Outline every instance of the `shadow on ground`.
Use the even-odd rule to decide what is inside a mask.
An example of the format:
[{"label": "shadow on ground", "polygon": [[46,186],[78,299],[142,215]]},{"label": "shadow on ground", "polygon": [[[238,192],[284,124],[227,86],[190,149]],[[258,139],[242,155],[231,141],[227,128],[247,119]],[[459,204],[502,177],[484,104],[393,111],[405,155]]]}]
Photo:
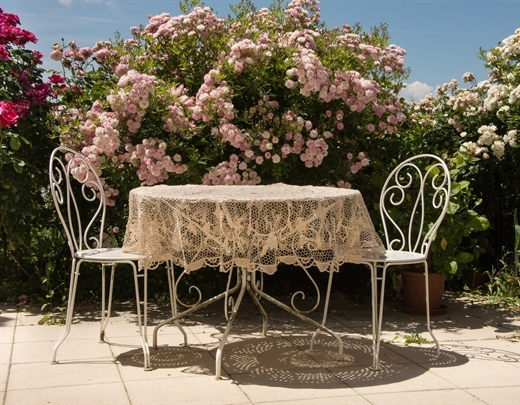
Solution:
[{"label": "shadow on ground", "polygon": [[[372,370],[372,341],[364,338],[344,340],[344,360],[338,360],[338,342],[330,337],[316,338],[312,351],[309,346],[310,338],[306,336],[288,336],[284,337],[271,337],[249,338],[243,341],[231,342],[226,345],[223,353],[222,368],[236,384],[251,384],[290,388],[312,387],[317,388],[345,388],[345,384],[349,386],[365,386],[389,384],[414,378],[432,368],[460,366],[468,362],[468,357],[456,351],[442,349],[439,358],[435,358],[435,350],[431,347],[400,347],[396,345],[384,345],[381,350],[381,366],[379,371]],[[189,373],[215,375],[215,349],[208,350],[202,345],[186,346],[163,346],[151,351],[152,368],[183,368],[182,372]],[[123,353],[115,359],[124,366],[143,368],[143,351],[138,349]]]}]

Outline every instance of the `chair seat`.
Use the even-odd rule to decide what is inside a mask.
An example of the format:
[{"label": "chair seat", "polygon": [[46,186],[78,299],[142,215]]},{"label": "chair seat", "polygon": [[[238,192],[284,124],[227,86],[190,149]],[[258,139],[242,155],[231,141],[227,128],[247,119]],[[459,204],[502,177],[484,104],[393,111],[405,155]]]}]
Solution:
[{"label": "chair seat", "polygon": [[374,256],[364,256],[363,259],[366,262],[382,262],[396,264],[401,264],[420,263],[426,261],[426,255],[419,253],[406,251],[386,250],[384,255]]},{"label": "chair seat", "polygon": [[127,253],[122,252],[121,248],[101,248],[97,249],[90,249],[80,250],[75,253],[75,257],[82,259],[86,261],[97,262],[115,262],[136,261],[140,260],[141,256],[135,254]]}]

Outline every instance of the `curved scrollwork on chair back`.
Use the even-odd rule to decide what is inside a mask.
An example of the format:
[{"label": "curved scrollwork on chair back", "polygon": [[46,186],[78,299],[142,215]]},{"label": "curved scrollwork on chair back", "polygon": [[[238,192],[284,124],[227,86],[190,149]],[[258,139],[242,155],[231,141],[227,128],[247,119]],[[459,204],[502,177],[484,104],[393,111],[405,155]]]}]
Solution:
[{"label": "curved scrollwork on chair back", "polygon": [[384,184],[380,198],[380,208],[387,248],[389,250],[411,251],[427,255],[432,241],[443,219],[448,208],[451,185],[449,171],[444,161],[437,156],[429,154],[421,154],[408,159],[399,164],[391,173]]},{"label": "curved scrollwork on chair back", "polygon": [[102,244],[106,205],[105,204],[105,195],[102,182],[95,170],[85,156],[78,152],[66,147],[58,147],[52,152],[49,164],[49,181],[52,198],[61,222],[64,228],[72,255],[76,251],[85,249],[100,248]]}]

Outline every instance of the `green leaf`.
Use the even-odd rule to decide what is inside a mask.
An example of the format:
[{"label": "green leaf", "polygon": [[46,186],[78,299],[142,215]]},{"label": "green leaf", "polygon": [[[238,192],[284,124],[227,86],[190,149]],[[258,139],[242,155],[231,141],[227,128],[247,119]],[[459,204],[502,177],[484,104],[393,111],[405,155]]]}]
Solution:
[{"label": "green leaf", "polygon": [[450,274],[456,274],[458,269],[458,265],[457,261],[451,261],[449,264],[449,268]]},{"label": "green leaf", "polygon": [[13,166],[16,172],[21,174],[22,172],[23,174],[23,167],[25,166],[25,162],[21,161],[16,162],[18,163],[13,163]]},{"label": "green leaf", "polygon": [[447,212],[448,215],[452,215],[456,213],[460,207],[460,205],[450,201]]},{"label": "green leaf", "polygon": [[457,262],[464,263],[468,263],[474,260],[474,256],[471,254],[467,252],[460,252],[456,255],[455,259]]},{"label": "green leaf", "polygon": [[443,237],[441,241],[441,245],[440,243],[442,249],[445,250],[446,250],[446,249],[448,245],[448,241]]},{"label": "green leaf", "polygon": [[461,192],[461,187],[459,183],[455,182],[452,182],[451,187],[451,196],[454,196]]},{"label": "green leaf", "polygon": [[488,219],[486,217],[482,216],[476,216],[478,217],[474,217],[468,222],[467,223],[465,228],[470,232],[475,231],[483,231],[489,228],[490,224]]},{"label": "green leaf", "polygon": [[20,148],[21,144],[21,142],[18,136],[12,136],[10,139],[10,146],[13,150],[17,150]]},{"label": "green leaf", "polygon": [[426,167],[425,170],[430,170],[431,168],[431,172],[430,173],[433,177],[439,174],[440,173],[440,169],[436,166],[432,168],[432,165],[430,165]]},{"label": "green leaf", "polygon": [[475,207],[481,204],[482,203],[482,199],[480,198],[479,198],[475,200],[474,203],[474,207]]},{"label": "green leaf", "polygon": [[22,141],[26,144],[30,146],[32,146],[32,142],[28,139],[23,136],[20,135],[19,137],[21,140]]},{"label": "green leaf", "polygon": [[43,315],[42,320],[41,318],[38,322],[39,325],[44,325],[47,321],[50,315],[50,313],[47,313]]},{"label": "green leaf", "polygon": [[490,223],[488,219],[484,216],[477,217],[480,222],[482,227],[481,230],[485,230],[489,228],[490,227]]}]

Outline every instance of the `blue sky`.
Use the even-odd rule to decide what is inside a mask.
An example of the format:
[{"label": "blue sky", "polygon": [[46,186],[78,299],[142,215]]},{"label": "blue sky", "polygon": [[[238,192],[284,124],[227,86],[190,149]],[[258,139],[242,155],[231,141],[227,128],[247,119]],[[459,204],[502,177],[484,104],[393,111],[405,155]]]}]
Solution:
[{"label": "blue sky", "polygon": [[[330,27],[359,23],[367,30],[386,22],[392,43],[406,49],[405,66],[412,70],[408,81],[408,97],[417,100],[440,85],[455,78],[462,84],[462,75],[468,71],[474,72],[478,82],[487,78],[487,71],[477,56],[480,48],[489,49],[495,46],[503,39],[513,34],[520,25],[520,0],[436,0],[432,1],[422,0],[320,0],[322,20]],[[79,46],[93,46],[97,40],[113,39],[117,30],[123,38],[130,38],[130,27],[148,23],[148,16],[167,12],[173,15],[180,15],[179,1],[129,0],[0,0],[0,7],[6,12],[18,14],[23,28],[32,32],[40,39],[34,48],[48,55],[54,43],[60,43],[62,38],[67,42],[74,39]],[[230,11],[229,6],[239,0],[206,0],[204,5],[211,6],[218,16],[225,17]],[[251,0],[258,8],[270,6],[271,0]],[[44,68],[58,68],[49,59],[45,59]]]}]

